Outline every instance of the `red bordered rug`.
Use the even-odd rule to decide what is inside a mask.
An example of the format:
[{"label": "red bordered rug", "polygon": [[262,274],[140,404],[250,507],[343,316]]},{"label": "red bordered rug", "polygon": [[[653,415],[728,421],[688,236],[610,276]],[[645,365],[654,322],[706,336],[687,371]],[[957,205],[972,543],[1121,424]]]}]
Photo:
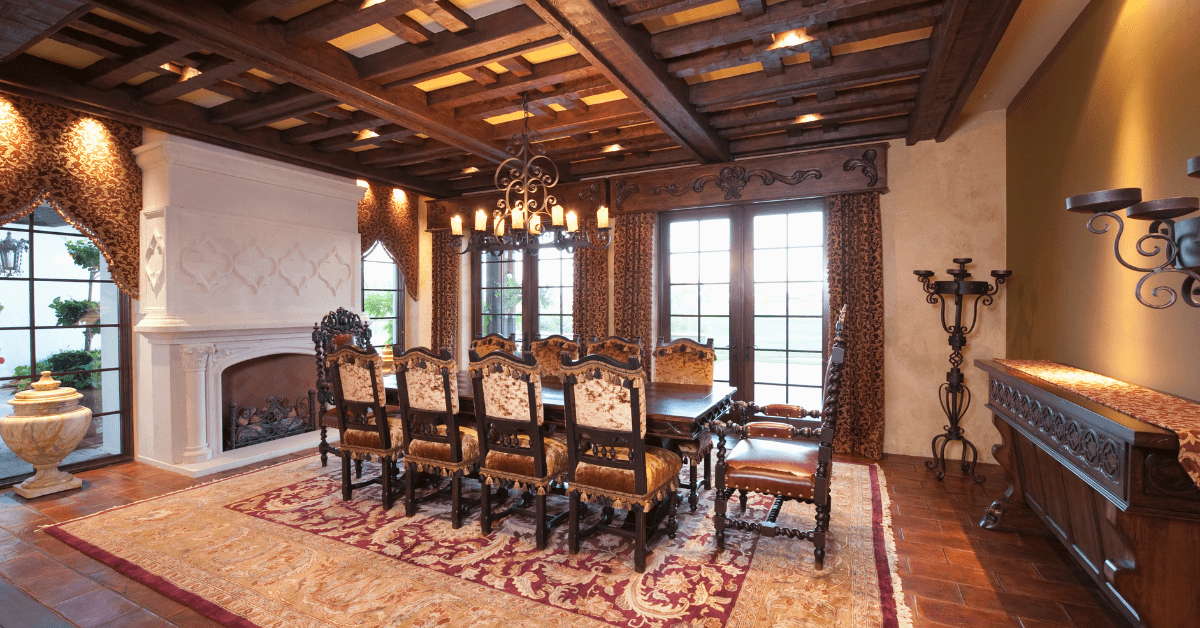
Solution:
[{"label": "red bordered rug", "polygon": [[[622,626],[650,628],[684,626],[797,626],[863,628],[907,628],[912,623],[899,586],[884,476],[877,466],[842,463],[834,465],[833,506],[825,569],[814,571],[811,543],[729,531],[726,551],[717,553],[713,539],[711,490],[694,513],[681,507],[678,536],[655,543],[644,574],[633,572],[629,541],[605,535],[589,538],[575,557],[566,552],[566,526],[557,527],[547,551],[535,550],[531,523],[523,517],[508,517],[487,537],[480,535],[477,517],[470,517],[460,530],[450,529],[448,498],[425,503],[416,517],[404,518],[402,503],[385,513],[376,488],[358,491],[351,503],[340,500],[339,471],[313,456],[52,526],[46,531],[80,551],[231,628],[425,626]],[[811,528],[813,507],[789,502],[778,519],[781,526]],[[770,505],[769,498],[751,498],[749,516],[761,517]],[[565,498],[553,497],[550,512],[566,507]]]}]

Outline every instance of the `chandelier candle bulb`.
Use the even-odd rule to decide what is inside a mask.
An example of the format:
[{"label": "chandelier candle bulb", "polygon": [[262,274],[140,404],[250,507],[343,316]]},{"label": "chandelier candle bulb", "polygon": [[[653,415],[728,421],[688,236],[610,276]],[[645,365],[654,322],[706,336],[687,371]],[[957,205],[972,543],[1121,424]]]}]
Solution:
[{"label": "chandelier candle bulb", "polygon": [[552,225],[557,226],[563,226],[564,222],[564,208],[560,205],[554,205],[551,209],[551,213]]},{"label": "chandelier candle bulb", "polygon": [[578,227],[578,219],[576,213],[573,211],[571,211],[566,214],[567,230],[569,232],[573,232],[577,231]]},{"label": "chandelier candle bulb", "polygon": [[531,216],[529,223],[529,230],[530,234],[536,235],[540,235],[542,233],[541,222],[541,218],[539,214],[535,214]]},{"label": "chandelier candle bulb", "polygon": [[474,230],[477,231],[482,232],[487,230],[487,213],[482,209],[477,211],[475,219],[475,226]]},{"label": "chandelier candle bulb", "polygon": [[525,214],[524,209],[518,206],[511,212],[512,220],[512,229],[517,230],[524,229],[525,225]]},{"label": "chandelier candle bulb", "polygon": [[503,237],[505,230],[505,224],[503,220],[498,218],[496,222],[495,228],[495,232],[497,237]]},{"label": "chandelier candle bulb", "polygon": [[609,228],[609,209],[605,206],[601,206],[597,211],[596,218],[597,216],[597,224],[598,228]]},{"label": "chandelier candle bulb", "polygon": [[451,218],[451,231],[452,235],[460,236],[463,235],[462,216],[456,215]]}]

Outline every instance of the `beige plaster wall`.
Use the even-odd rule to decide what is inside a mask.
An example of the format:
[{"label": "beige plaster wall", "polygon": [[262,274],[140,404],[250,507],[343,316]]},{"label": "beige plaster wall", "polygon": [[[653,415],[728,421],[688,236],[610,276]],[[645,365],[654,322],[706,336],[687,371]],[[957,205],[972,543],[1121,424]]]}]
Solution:
[{"label": "beige plaster wall", "polygon": [[[938,306],[927,304],[913,269],[934,270],[938,279],[947,279],[952,258],[971,257],[972,279],[990,280],[990,270],[1006,268],[1005,111],[994,111],[975,116],[943,143],[925,142],[907,147],[902,139],[891,142],[888,155],[889,193],[881,197],[883,244],[885,319],[885,453],[929,456],[931,440],[947,422],[936,395],[949,370],[947,334],[940,328]],[[963,424],[968,438],[979,448],[981,461],[993,462],[990,449],[1000,441],[986,409],[986,378],[973,364],[974,359],[1004,357],[1007,289],[1005,285],[995,305],[981,309],[978,325],[968,337],[964,365],[967,386],[977,395]]]},{"label": "beige plaster wall", "polygon": [[[1112,252],[1113,234],[1095,235],[1086,230],[1087,216],[1065,212],[1065,196],[1118,187],[1142,187],[1144,199],[1198,195],[1200,183],[1185,176],[1185,160],[1200,153],[1200,65],[1196,60],[1197,25],[1200,21],[1200,3],[1193,0],[1095,0],[1083,13],[1021,97],[1010,107],[1008,117],[1008,246],[1018,280],[1008,305],[1011,323],[1007,339],[1010,356],[1057,361],[1190,398],[1200,400],[1200,357],[1195,340],[1200,324],[1200,312],[1181,303],[1163,311],[1151,309],[1136,302],[1135,286],[1142,275],[1119,266]],[[1128,238],[1146,234],[1147,223],[1128,221],[1123,249],[1126,258],[1145,265]],[[1180,287],[1180,280],[1169,276],[1158,285]]]},{"label": "beige plaster wall", "polygon": [[429,346],[431,339],[432,313],[432,234],[426,231],[425,197],[419,197],[417,201],[420,207],[419,216],[419,285],[418,289],[419,301],[407,299],[406,320],[409,348],[416,346]]}]

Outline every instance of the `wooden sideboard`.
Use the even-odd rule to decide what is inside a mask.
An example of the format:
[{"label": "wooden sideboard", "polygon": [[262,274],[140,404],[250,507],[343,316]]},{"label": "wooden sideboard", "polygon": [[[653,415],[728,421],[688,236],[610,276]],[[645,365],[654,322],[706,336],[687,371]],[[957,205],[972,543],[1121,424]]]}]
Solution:
[{"label": "wooden sideboard", "polygon": [[975,365],[989,374],[988,406],[1003,442],[992,449],[996,460],[1010,472],[1012,482],[1005,496],[987,508],[979,525],[993,529],[1009,529],[1004,516],[1022,502],[1041,518],[1119,611],[1135,626],[1153,628],[1178,628],[1200,626],[1200,492],[1177,460],[1179,442],[1176,433],[1144,422],[990,360],[976,360]]}]

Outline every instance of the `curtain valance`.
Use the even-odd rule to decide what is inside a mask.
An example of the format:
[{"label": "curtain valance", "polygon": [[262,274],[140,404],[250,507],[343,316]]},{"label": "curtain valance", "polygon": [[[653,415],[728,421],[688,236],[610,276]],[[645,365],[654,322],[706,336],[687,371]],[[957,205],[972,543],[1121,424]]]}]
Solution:
[{"label": "curtain valance", "polygon": [[377,241],[400,267],[408,295],[414,300],[418,298],[419,276],[418,271],[419,255],[418,242],[420,235],[418,220],[418,206],[415,194],[396,188],[370,183],[362,201],[358,204],[358,218],[362,252],[364,256]]}]

